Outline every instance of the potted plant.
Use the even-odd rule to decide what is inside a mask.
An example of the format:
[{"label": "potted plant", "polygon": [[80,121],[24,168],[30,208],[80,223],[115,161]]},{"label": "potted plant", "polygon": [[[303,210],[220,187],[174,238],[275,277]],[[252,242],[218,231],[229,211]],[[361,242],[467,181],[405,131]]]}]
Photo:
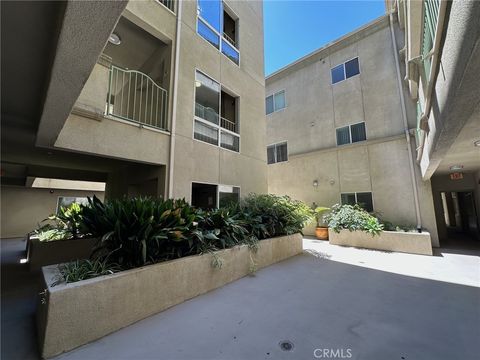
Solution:
[{"label": "potted plant", "polygon": [[323,215],[328,211],[330,210],[329,208],[325,207],[316,207],[314,210],[316,221],[316,225],[315,234],[317,239],[324,240],[328,240],[328,226],[326,226],[323,219]]}]

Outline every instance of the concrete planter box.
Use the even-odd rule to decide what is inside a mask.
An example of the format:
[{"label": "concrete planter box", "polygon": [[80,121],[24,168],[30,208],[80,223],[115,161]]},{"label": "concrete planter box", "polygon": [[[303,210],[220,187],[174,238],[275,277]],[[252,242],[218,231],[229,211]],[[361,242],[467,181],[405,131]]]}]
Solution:
[{"label": "concrete planter box", "polygon": [[99,239],[93,238],[69,239],[63,240],[45,241],[41,241],[35,236],[30,236],[27,240],[27,257],[30,270],[33,271],[39,270],[43,266],[62,263],[79,259],[85,259],[90,257],[93,248]]},{"label": "concrete planter box", "polygon": [[37,313],[37,322],[40,346],[42,357],[48,358],[95,340],[140,320],[199,295],[220,287],[245,276],[252,271],[252,259],[255,264],[255,269],[260,269],[303,252],[302,237],[299,233],[260,241],[258,251],[254,253],[245,245],[219,251],[215,254],[222,259],[222,268],[212,267],[212,254],[192,256],[125,271],[110,275],[68,284],[62,283],[52,287],[52,283],[58,280],[58,266],[50,266],[42,268],[45,293],[40,296]]},{"label": "concrete planter box", "polygon": [[349,246],[361,248],[400,252],[424,255],[433,255],[432,251],[431,238],[428,232],[417,233],[411,232],[406,232],[384,231],[378,235],[373,237],[368,233],[361,231],[357,231],[341,230],[339,234],[332,230],[334,229],[329,229],[329,243],[336,245]]}]

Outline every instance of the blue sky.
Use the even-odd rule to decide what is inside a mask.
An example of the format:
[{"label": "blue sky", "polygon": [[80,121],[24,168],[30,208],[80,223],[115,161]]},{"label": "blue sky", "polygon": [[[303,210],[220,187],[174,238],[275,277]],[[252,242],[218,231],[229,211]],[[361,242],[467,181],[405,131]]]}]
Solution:
[{"label": "blue sky", "polygon": [[277,0],[264,0],[265,61],[265,74],[268,75],[284,66],[363,25],[385,13],[384,0],[368,1],[345,1],[341,0],[327,1]]}]

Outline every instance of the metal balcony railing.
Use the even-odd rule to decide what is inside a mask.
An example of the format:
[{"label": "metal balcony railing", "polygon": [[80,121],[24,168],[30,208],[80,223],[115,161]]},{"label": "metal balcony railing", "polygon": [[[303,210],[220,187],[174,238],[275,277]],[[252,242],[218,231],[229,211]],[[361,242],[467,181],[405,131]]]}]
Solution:
[{"label": "metal balcony railing", "polygon": [[172,11],[174,11],[174,0],[156,0],[159,1],[161,3],[165,6]]},{"label": "metal balcony railing", "polygon": [[114,117],[168,131],[168,121],[167,117],[168,99],[168,93],[146,74],[133,70],[128,70],[112,65],[110,69],[109,90],[107,101],[107,107],[106,114]]},{"label": "metal balcony railing", "polygon": [[237,133],[236,124],[236,123],[223,117],[219,118],[221,119],[220,126],[225,129],[235,133]]},{"label": "metal balcony railing", "polygon": [[236,44],[235,40],[234,40],[224,32],[223,35],[224,39],[225,39],[229,42],[236,48]]},{"label": "metal balcony railing", "polygon": [[422,49],[422,57],[424,66],[424,70],[428,80],[429,80],[431,67],[431,54],[434,44],[436,34],[439,15],[440,5],[440,0],[423,0],[424,16],[423,30]]}]

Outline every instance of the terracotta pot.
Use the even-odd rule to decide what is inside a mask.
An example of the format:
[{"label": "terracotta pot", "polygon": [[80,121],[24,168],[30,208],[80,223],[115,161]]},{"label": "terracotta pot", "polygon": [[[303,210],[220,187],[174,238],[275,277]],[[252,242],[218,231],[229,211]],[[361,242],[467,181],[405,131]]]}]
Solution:
[{"label": "terracotta pot", "polygon": [[316,227],[315,232],[316,238],[322,240],[328,240],[329,236],[328,235],[328,227]]}]

